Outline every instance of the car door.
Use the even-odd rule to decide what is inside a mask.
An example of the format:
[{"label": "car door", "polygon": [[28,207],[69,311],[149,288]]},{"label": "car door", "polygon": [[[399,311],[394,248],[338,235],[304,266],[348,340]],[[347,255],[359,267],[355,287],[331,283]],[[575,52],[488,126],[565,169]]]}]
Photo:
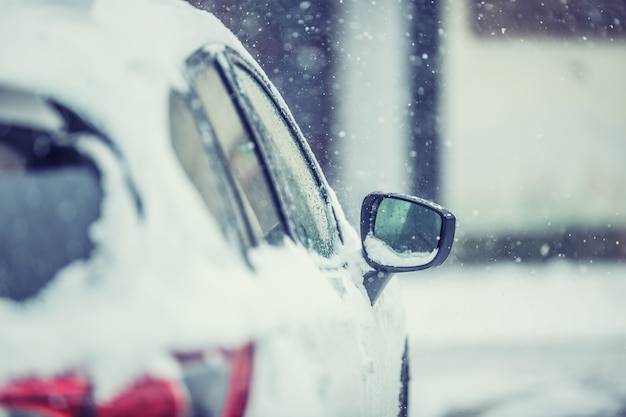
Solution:
[{"label": "car door", "polygon": [[[396,388],[399,383],[400,373],[398,363],[403,334],[392,322],[400,318],[401,314],[392,318],[395,306],[385,305],[376,308],[372,307],[362,285],[363,276],[359,267],[360,253],[349,252],[342,244],[343,237],[335,213],[340,209],[333,206],[327,184],[309,148],[288,111],[269,82],[244,59],[232,51],[226,51],[241,104],[253,128],[273,183],[281,200],[285,218],[294,239],[302,244],[316,261],[319,269],[318,276],[312,279],[326,280],[343,302],[344,311],[315,338],[308,334],[304,338],[317,350],[313,354],[326,368],[325,396],[334,399],[333,404],[341,408],[340,414],[359,412],[360,407],[366,407],[368,413],[388,414],[389,408],[397,405]],[[392,321],[383,323],[380,313],[384,311]],[[375,392],[375,388],[383,380],[388,386]],[[362,398],[361,402],[346,401],[346,398]],[[320,309],[325,301],[320,298]],[[343,371],[345,375],[334,375]]]},{"label": "car door", "polygon": [[[401,348],[403,342],[402,317],[384,301],[373,308],[361,284],[362,278],[357,256],[347,256],[326,184],[313,157],[288,113],[266,79],[239,54],[217,47],[210,47],[194,54],[187,62],[187,77],[191,88],[186,99],[207,143],[188,150],[176,150],[181,160],[200,161],[199,165],[222,164],[226,181],[208,181],[206,169],[187,171],[199,192],[208,194],[205,201],[227,230],[234,224],[245,256],[261,277],[276,270],[276,263],[294,266],[288,273],[293,275],[293,283],[276,289],[278,297],[292,298],[297,307],[277,318],[276,331],[256,341],[255,377],[250,416],[271,406],[276,415],[290,415],[293,398],[283,402],[284,395],[296,396],[301,404],[321,415],[384,415],[396,406],[399,387]],[[266,259],[261,255],[266,244],[281,247],[278,258]],[[220,197],[220,185],[235,209],[221,208],[213,199]],[[287,243],[284,238],[299,242],[306,250]],[[197,154],[204,151],[213,154],[204,159]],[[209,121],[203,129],[202,120]]]}]

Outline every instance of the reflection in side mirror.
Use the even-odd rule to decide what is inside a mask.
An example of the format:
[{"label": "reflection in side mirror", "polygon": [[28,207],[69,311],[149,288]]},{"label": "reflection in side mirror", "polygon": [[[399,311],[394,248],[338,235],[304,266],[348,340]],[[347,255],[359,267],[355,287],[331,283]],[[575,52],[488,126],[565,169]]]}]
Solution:
[{"label": "reflection in side mirror", "polygon": [[393,272],[413,271],[428,268],[443,263],[450,253],[454,237],[455,225],[455,216],[445,209],[429,201],[414,197],[396,194],[373,193],[367,196],[363,203],[361,222],[361,233],[365,258],[372,267],[378,271]]},{"label": "reflection in side mirror", "polygon": [[364,276],[364,285],[373,306],[394,272],[404,272],[424,269],[442,264],[448,258],[454,239],[456,220],[451,212],[429,201],[407,195],[383,193],[371,193],[364,199],[361,212],[361,235],[364,258],[374,270]]}]

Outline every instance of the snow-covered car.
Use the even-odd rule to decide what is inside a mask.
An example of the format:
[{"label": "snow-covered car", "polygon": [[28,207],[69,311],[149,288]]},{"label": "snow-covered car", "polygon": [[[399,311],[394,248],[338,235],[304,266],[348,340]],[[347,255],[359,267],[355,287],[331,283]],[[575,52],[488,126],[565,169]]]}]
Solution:
[{"label": "snow-covered car", "polygon": [[363,202],[360,238],[349,224],[284,102],[257,64],[236,39],[215,17],[178,0],[74,0],[70,1],[0,0],[0,416],[112,416],[390,416],[406,414],[408,371],[404,315],[393,273],[440,265],[450,253],[455,227],[454,215],[433,203],[405,195],[372,192]]}]

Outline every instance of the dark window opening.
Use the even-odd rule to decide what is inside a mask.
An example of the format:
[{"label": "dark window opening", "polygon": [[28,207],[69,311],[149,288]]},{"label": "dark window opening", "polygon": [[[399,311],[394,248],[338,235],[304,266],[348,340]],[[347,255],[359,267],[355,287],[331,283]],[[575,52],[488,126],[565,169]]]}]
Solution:
[{"label": "dark window opening", "polygon": [[74,137],[67,130],[67,125],[55,106],[32,94],[0,88],[0,296],[18,301],[26,300],[38,294],[64,268],[76,260],[89,258],[95,246],[89,236],[89,228],[100,216],[102,193],[99,172],[94,162],[75,147]]}]

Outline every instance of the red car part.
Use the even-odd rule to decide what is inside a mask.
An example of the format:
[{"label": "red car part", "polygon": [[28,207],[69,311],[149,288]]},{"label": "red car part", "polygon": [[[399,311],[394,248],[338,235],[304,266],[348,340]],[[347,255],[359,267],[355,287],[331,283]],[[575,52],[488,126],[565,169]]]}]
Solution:
[{"label": "red car part", "polygon": [[183,372],[182,381],[169,380],[152,376],[145,376],[136,380],[121,392],[109,400],[98,404],[94,402],[93,387],[86,376],[76,374],[68,374],[46,379],[34,377],[22,378],[0,386],[0,410],[11,416],[12,412],[35,417],[183,417],[191,415],[197,417],[211,416],[230,417],[242,417],[245,410],[249,394],[253,367],[253,344],[248,344],[241,348],[234,350],[214,350],[190,354],[175,354],[181,365]]}]

